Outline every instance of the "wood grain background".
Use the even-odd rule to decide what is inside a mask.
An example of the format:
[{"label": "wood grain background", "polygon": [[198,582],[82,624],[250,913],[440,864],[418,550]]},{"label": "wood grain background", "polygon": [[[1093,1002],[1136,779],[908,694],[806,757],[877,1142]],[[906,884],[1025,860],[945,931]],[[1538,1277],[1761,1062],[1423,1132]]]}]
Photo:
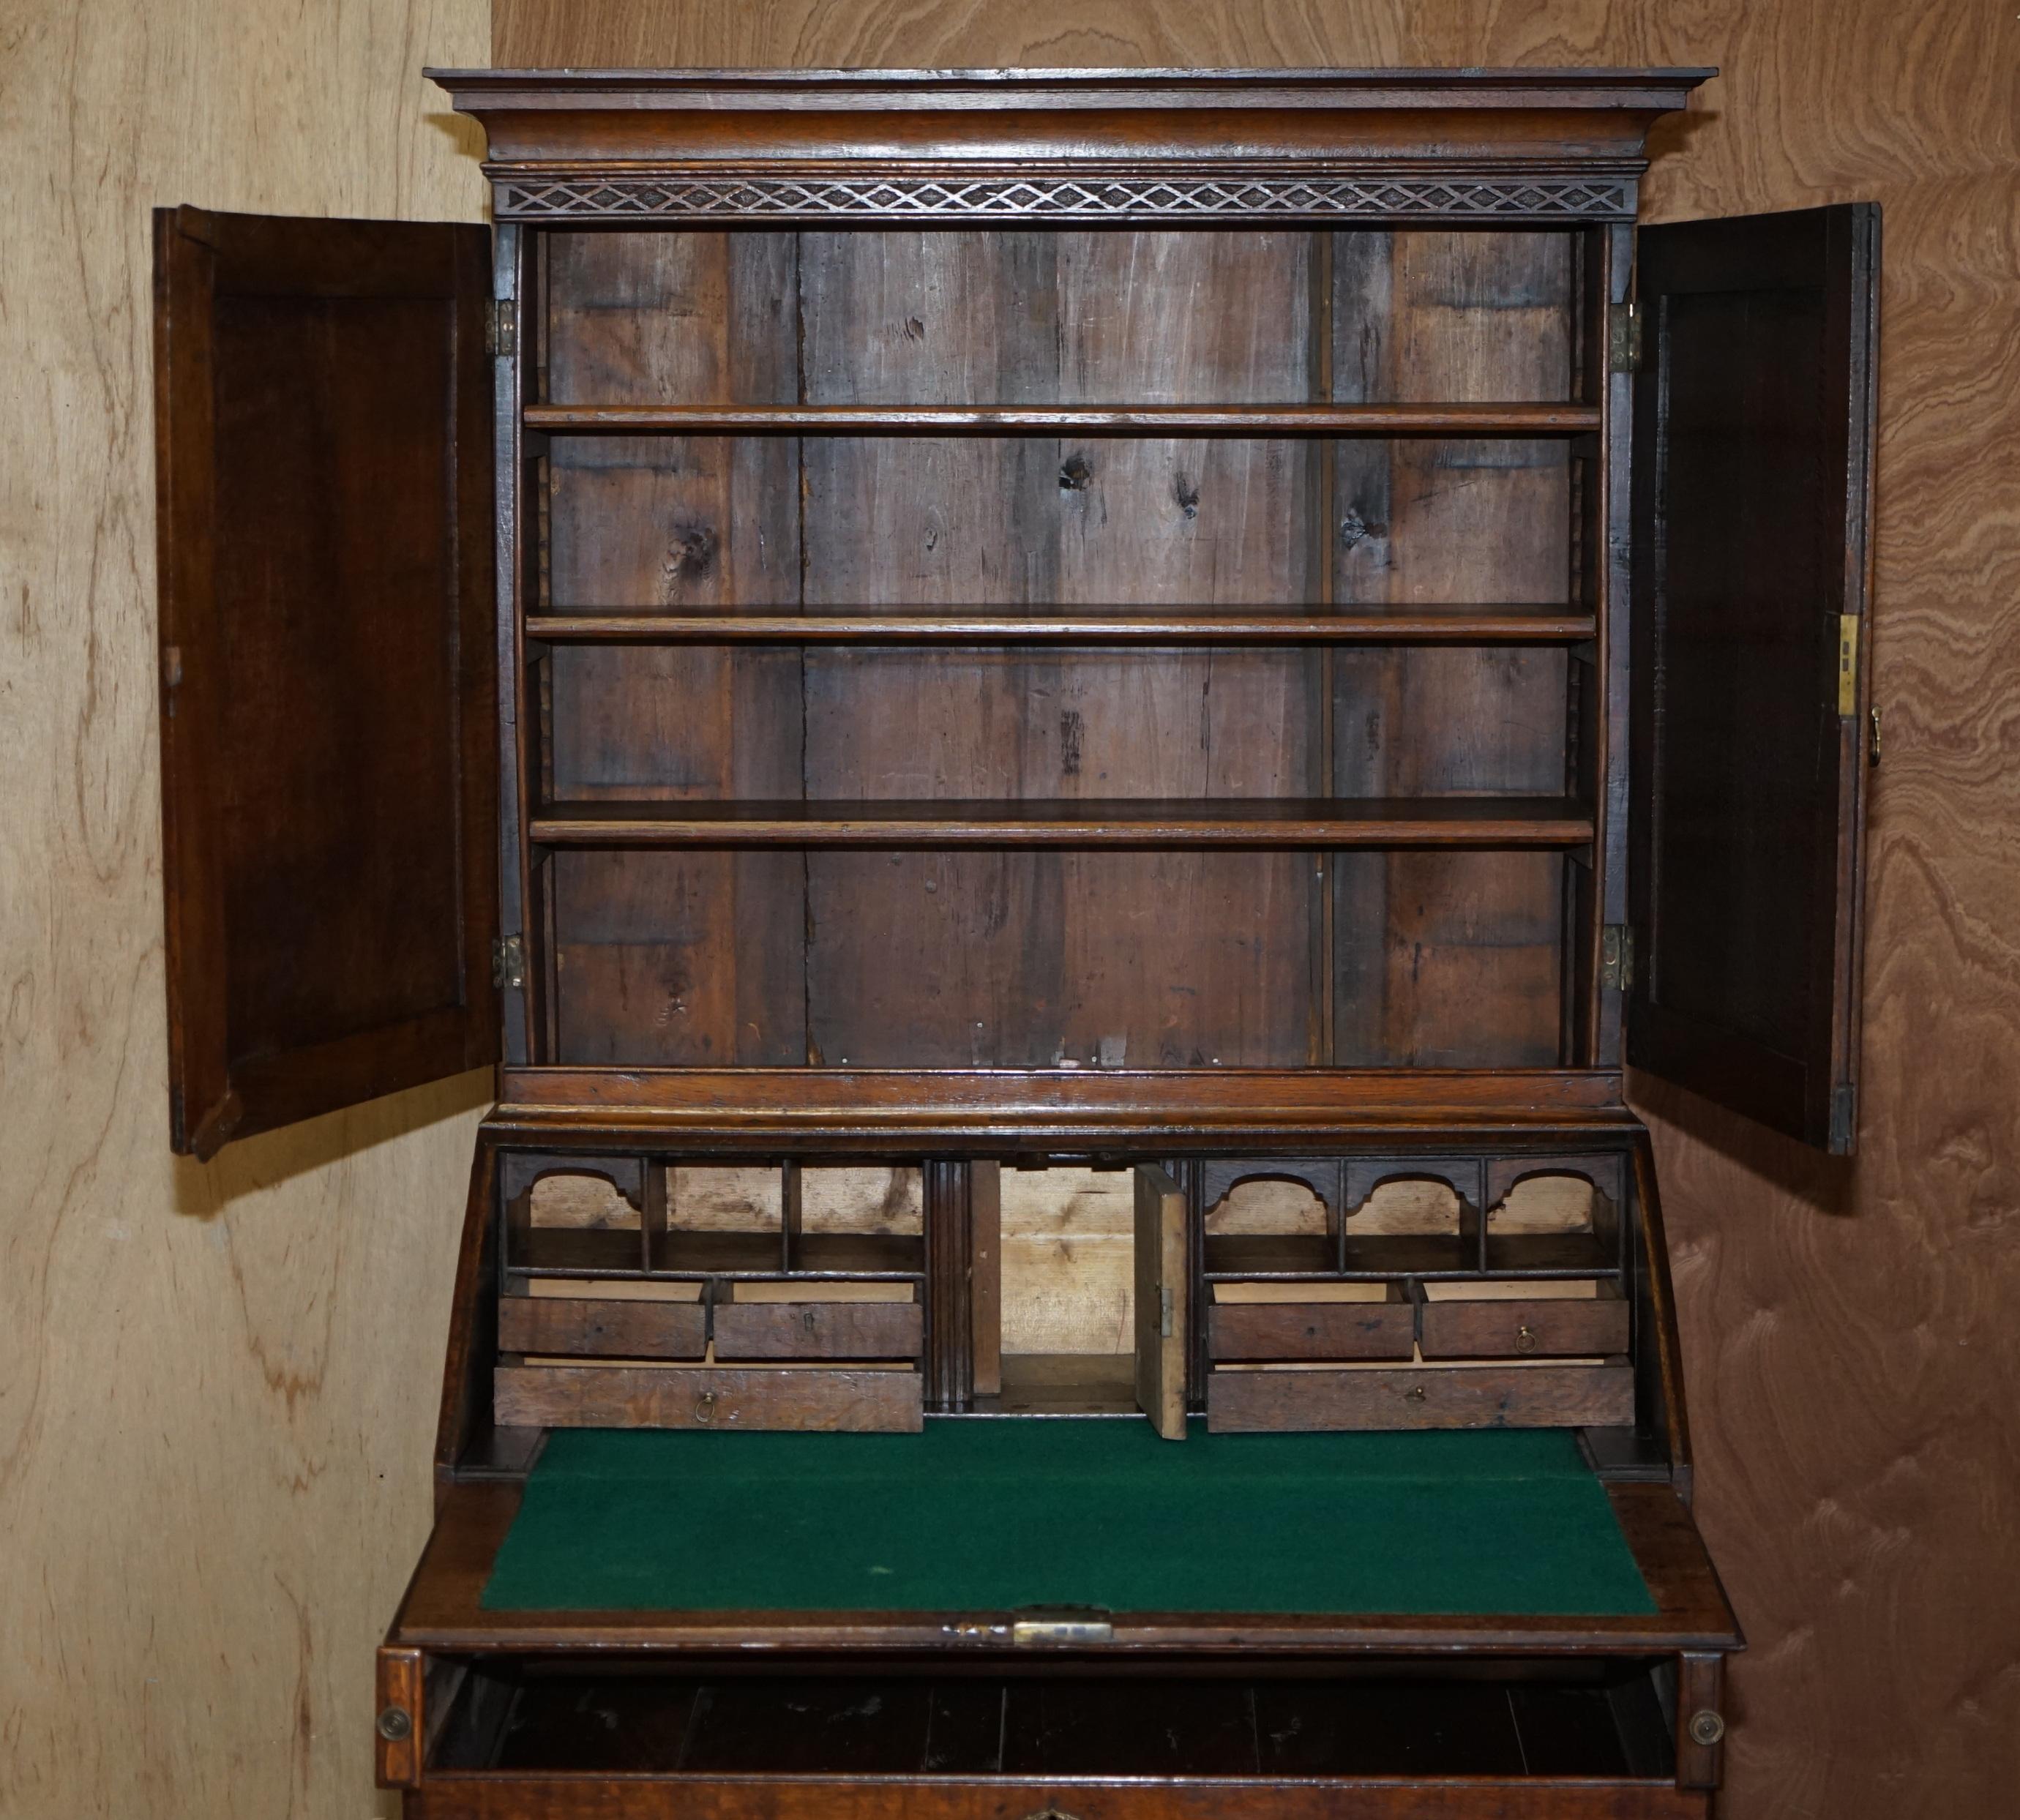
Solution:
[{"label": "wood grain background", "polygon": [[[478,1077],[238,1147],[209,1169],[173,1166],[166,1149],[156,794],[146,209],[154,203],[474,218],[481,187],[420,64],[486,60],[482,0],[16,2],[0,25],[13,231],[0,274],[0,376],[12,429],[0,474],[0,1148],[11,1199],[0,1230],[0,1815],[365,1816],[391,1811],[369,1789],[369,1652],[426,1527],[427,1429]],[[1887,754],[1875,795],[1862,1150],[1855,1169],[1827,1164],[1652,1089],[1691,1373],[1703,1520],[1754,1644],[1738,1672],[1726,1815],[1852,1820],[2004,1815],[2020,1773],[2020,21],[1989,0],[1702,0],[1662,8],[1604,0],[1265,0],[1221,9],[1186,1],[496,0],[490,56],[499,63],[845,64],[1717,63],[1727,72],[1662,138],[1654,213],[1666,218],[1876,197],[1887,208],[1876,645]]]},{"label": "wood grain background", "polygon": [[0,267],[0,372],[7,430],[0,474],[0,1812],[12,1820],[307,1816],[352,1820],[394,1811],[371,1787],[372,1652],[429,1526],[432,1416],[474,1124],[489,1084],[482,1074],[235,1146],[211,1168],[176,1164],[168,1150],[155,707],[149,209],[183,201],[224,209],[481,219],[484,191],[464,137],[418,73],[423,62],[485,60],[485,0],[25,1],[0,14],[0,144],[11,225]]}]

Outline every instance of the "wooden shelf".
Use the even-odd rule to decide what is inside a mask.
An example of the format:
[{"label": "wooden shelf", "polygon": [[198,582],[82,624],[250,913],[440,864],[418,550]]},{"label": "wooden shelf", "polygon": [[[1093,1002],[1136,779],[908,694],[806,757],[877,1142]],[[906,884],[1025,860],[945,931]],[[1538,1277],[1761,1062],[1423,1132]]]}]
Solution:
[{"label": "wooden shelf", "polygon": [[559,434],[947,436],[1270,438],[1291,436],[1548,437],[1596,432],[1603,421],[1599,407],[1559,402],[1502,403],[1179,405],[1128,406],[660,405],[527,405],[523,413],[526,429]]},{"label": "wooden shelf", "polygon": [[1416,605],[1380,612],[1317,607],[1198,612],[1113,606],[853,608],[813,612],[779,611],[684,613],[597,612],[529,615],[525,627],[529,639],[565,645],[790,644],[1195,645],[1563,644],[1594,638],[1597,620],[1590,612],[1565,605]]},{"label": "wooden shelf", "polygon": [[1595,824],[1589,807],[1564,797],[1456,797],[1418,799],[972,800],[718,801],[613,801],[557,803],[530,818],[529,837],[539,845],[600,848],[710,847],[1001,848],[1180,847],[1301,848],[1433,847],[1500,848],[1578,847],[1593,840]]}]

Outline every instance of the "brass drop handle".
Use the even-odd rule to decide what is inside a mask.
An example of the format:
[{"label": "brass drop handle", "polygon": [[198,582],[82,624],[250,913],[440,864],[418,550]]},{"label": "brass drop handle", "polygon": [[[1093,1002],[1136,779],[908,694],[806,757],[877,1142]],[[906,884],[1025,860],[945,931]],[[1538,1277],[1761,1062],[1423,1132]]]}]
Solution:
[{"label": "brass drop handle", "polygon": [[1410,1400],[1423,1401],[1426,1397],[1426,1390],[1424,1386],[1419,1384],[1411,1386],[1406,1393]]},{"label": "brass drop handle", "polygon": [[700,1423],[708,1423],[713,1422],[718,1393],[711,1390],[703,1392],[696,1399],[694,1409],[695,1419]]},{"label": "brass drop handle", "polygon": [[1518,1326],[1516,1343],[1516,1349],[1518,1353],[1528,1353],[1535,1351],[1539,1342],[1535,1334],[1529,1325],[1524,1324]]}]

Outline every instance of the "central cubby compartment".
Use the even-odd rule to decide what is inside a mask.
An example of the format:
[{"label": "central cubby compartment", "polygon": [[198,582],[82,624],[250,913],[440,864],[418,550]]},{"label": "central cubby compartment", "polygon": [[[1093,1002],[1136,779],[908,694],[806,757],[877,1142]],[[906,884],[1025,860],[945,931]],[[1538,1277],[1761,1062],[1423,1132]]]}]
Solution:
[{"label": "central cubby compartment", "polygon": [[567,1066],[931,1068],[1562,1067],[1589,1063],[1601,699],[1596,685],[1601,235],[1595,230],[1016,229],[530,234],[521,619],[532,1059]]}]

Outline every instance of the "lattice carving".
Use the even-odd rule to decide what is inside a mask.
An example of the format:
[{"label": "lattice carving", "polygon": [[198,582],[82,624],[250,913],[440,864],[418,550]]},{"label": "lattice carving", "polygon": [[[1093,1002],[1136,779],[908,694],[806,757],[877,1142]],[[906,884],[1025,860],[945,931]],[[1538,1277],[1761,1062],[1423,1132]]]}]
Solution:
[{"label": "lattice carving", "polygon": [[1627,178],[1327,178],[1288,175],[1222,176],[1207,177],[861,176],[838,178],[758,175],[548,179],[497,179],[495,213],[503,220],[563,217],[682,219],[730,216],[801,219],[863,217],[889,220],[1189,220],[1257,216],[1626,220],[1633,215],[1633,185]]}]

